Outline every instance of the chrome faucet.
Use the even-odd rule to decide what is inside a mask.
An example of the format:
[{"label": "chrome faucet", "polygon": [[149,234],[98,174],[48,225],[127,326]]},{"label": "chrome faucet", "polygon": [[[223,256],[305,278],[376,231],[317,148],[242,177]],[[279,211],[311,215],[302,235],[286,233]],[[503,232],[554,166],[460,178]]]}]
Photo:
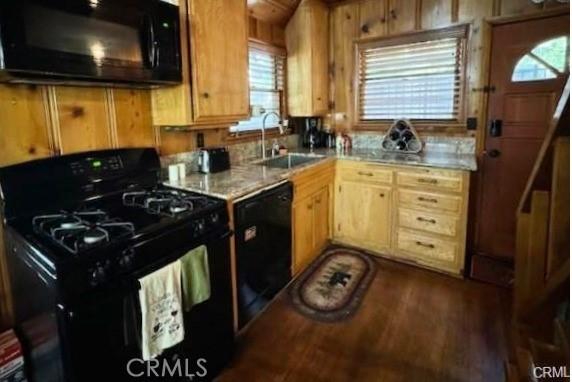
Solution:
[{"label": "chrome faucet", "polygon": [[279,125],[278,123],[280,134],[284,134],[284,131],[283,127],[281,123],[281,117],[278,113],[274,112],[269,112],[263,117],[262,124],[262,132],[261,136],[262,152],[262,159],[265,160],[266,158],[266,151],[265,136],[266,122],[267,118],[271,115],[275,115],[278,119],[279,121]]}]

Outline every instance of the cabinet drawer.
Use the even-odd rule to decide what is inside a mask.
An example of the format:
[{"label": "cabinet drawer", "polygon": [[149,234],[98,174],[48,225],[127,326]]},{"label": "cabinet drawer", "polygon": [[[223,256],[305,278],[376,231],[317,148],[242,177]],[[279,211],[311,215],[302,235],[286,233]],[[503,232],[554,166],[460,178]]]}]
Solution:
[{"label": "cabinet drawer", "polygon": [[404,230],[400,229],[397,235],[397,246],[398,250],[405,252],[414,257],[429,262],[434,261],[452,263],[456,261],[458,250],[458,246],[455,242],[424,235],[414,234]]},{"label": "cabinet drawer", "polygon": [[447,212],[460,214],[462,210],[462,198],[458,196],[430,193],[419,191],[403,189],[400,189],[398,194],[399,196],[399,204],[406,205]]},{"label": "cabinet drawer", "polygon": [[457,235],[458,229],[458,218],[448,215],[437,214],[437,213],[412,210],[401,208],[399,210],[399,226],[402,227],[414,229],[432,233],[445,235],[453,237]]},{"label": "cabinet drawer", "polygon": [[342,180],[364,182],[387,183],[392,183],[392,177],[393,173],[391,170],[372,167],[367,166],[359,167],[348,166],[344,166],[340,169],[339,174]]},{"label": "cabinet drawer", "polygon": [[398,185],[405,186],[422,187],[425,189],[429,189],[446,191],[459,192],[463,190],[463,179],[462,174],[458,173],[441,171],[429,171],[398,171],[397,176],[397,181]]}]

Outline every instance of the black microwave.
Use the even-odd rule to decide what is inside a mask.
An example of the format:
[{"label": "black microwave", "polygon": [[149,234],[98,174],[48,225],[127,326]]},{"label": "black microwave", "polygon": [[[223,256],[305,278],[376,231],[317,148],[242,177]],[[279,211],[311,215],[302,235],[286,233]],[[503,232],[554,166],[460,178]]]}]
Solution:
[{"label": "black microwave", "polygon": [[179,7],[164,0],[0,0],[0,80],[10,82],[78,82],[151,85],[180,83],[182,79],[181,68]]}]

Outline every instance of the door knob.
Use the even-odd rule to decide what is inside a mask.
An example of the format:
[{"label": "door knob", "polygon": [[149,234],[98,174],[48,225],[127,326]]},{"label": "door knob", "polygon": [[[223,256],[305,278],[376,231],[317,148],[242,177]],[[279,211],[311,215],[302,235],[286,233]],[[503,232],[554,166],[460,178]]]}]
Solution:
[{"label": "door knob", "polygon": [[495,149],[492,150],[487,152],[488,156],[494,158],[499,157],[501,153],[499,150]]}]

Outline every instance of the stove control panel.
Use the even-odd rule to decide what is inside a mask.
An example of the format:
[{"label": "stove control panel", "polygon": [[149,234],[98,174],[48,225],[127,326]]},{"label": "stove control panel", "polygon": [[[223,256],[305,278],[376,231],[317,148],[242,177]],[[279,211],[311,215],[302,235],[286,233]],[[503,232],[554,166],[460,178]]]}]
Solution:
[{"label": "stove control panel", "polygon": [[98,158],[87,158],[74,162],[70,162],[70,167],[74,176],[95,176],[106,173],[118,171],[123,169],[123,164],[121,158],[118,156],[108,156],[110,157]]}]

